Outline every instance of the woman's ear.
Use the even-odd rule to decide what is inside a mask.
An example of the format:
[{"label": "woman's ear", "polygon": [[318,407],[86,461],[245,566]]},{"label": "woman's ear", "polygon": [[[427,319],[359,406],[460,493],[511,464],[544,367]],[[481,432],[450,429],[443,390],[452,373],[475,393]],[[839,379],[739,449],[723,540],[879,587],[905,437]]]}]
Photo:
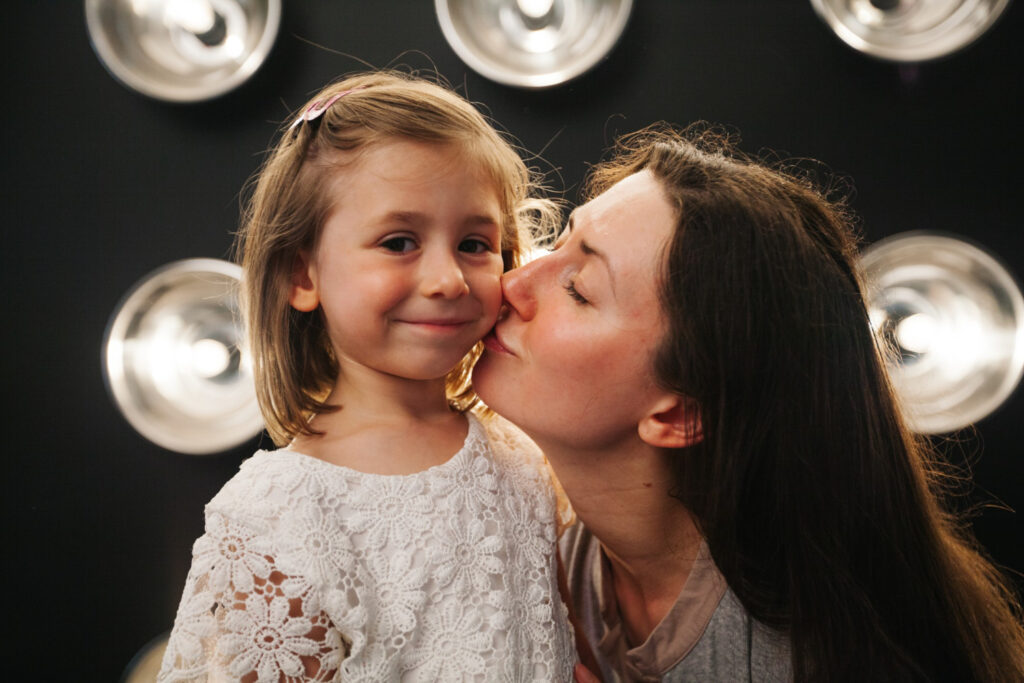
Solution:
[{"label": "woman's ear", "polygon": [[664,448],[679,448],[691,446],[701,442],[703,438],[702,426],[697,402],[691,398],[675,394],[667,394],[655,403],[651,410],[639,423],[638,432],[641,439],[649,445]]},{"label": "woman's ear", "polygon": [[289,299],[291,306],[297,310],[304,312],[311,312],[319,306],[319,295],[316,280],[315,264],[308,251],[303,250],[296,255],[291,279],[291,289]]}]

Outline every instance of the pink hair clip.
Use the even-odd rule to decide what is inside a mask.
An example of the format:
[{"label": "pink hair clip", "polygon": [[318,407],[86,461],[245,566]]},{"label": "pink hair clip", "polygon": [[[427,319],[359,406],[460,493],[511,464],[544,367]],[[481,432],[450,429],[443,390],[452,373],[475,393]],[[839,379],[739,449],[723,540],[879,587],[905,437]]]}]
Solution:
[{"label": "pink hair clip", "polygon": [[336,94],[326,100],[320,100],[312,103],[290,126],[289,130],[293,129],[304,121],[310,122],[318,118],[331,106],[341,98],[357,90],[363,89],[367,86],[360,86]]}]

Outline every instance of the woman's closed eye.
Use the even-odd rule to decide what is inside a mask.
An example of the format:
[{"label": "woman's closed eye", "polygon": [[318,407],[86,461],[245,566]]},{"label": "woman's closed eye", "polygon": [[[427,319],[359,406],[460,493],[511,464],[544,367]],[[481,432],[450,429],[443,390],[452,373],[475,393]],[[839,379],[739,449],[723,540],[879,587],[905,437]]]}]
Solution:
[{"label": "woman's closed eye", "polygon": [[570,281],[563,286],[571,298],[581,305],[589,303],[589,301],[576,289],[574,281]]}]

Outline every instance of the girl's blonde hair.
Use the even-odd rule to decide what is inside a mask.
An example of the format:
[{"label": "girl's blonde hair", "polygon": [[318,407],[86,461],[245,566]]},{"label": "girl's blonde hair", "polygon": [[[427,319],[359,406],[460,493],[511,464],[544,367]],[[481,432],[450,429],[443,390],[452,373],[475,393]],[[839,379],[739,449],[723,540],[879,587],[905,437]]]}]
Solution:
[{"label": "girl's blonde hair", "polygon": [[[341,95],[317,118],[286,128],[254,180],[235,245],[235,254],[243,269],[241,302],[260,406],[271,438],[280,446],[301,434],[316,434],[309,424],[312,416],[338,409],[324,403],[337,378],[338,368],[320,310],[305,314],[292,308],[289,299],[296,259],[302,250],[315,250],[324,221],[333,207],[327,189],[335,171],[349,164],[371,145],[397,139],[458,146],[469,163],[478,163],[494,181],[502,213],[501,251],[505,270],[515,267],[537,234],[554,229],[560,217],[554,202],[534,197],[541,184],[510,143],[470,103],[446,87],[419,77],[391,71],[357,74],[323,88],[300,111]],[[470,372],[481,350],[478,343],[446,377],[446,392],[454,409],[465,410],[477,401],[470,383]]]}]

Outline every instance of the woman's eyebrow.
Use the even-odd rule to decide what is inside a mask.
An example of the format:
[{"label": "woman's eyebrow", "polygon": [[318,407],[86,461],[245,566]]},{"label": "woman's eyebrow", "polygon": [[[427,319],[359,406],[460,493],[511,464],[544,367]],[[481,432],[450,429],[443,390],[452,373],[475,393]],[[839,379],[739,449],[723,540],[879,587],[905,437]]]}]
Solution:
[{"label": "woman's eyebrow", "polygon": [[579,245],[581,252],[588,256],[594,256],[602,261],[608,274],[612,290],[614,295],[616,290],[615,275],[607,255],[603,252],[593,247],[584,240],[580,240]]},{"label": "woman's eyebrow", "polygon": [[[613,294],[616,295],[615,275],[607,254],[601,250],[594,247],[585,240],[581,238],[578,243],[581,252],[587,256],[594,256],[602,261],[608,274]],[[567,230],[571,232],[574,225],[575,211],[569,215]]]}]

